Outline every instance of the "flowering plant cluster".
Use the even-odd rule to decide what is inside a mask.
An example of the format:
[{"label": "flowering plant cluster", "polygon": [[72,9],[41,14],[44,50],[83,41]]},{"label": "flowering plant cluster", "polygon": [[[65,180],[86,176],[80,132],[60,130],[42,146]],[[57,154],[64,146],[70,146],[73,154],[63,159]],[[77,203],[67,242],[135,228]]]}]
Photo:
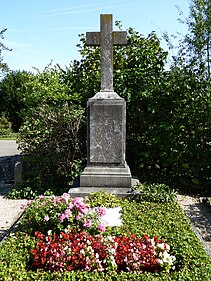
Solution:
[{"label": "flowering plant cluster", "polygon": [[34,233],[38,240],[36,248],[30,251],[33,257],[32,267],[45,270],[58,271],[69,271],[73,270],[90,271],[106,271],[110,270],[131,272],[129,271],[135,271],[141,273],[145,271],[151,272],[155,272],[163,269],[168,270],[172,267],[175,257],[168,254],[169,246],[165,243],[155,237],[151,239],[145,234],[141,239],[133,235],[129,237],[122,235],[118,237],[111,236],[107,236],[100,234],[93,236],[84,231],[79,232],[75,229],[73,229],[68,233],[61,232],[60,235],[55,234],[47,235],[47,236],[39,232]]},{"label": "flowering plant cluster", "polygon": [[136,235],[128,235],[110,236],[105,226],[122,226],[121,213],[121,207],[112,208],[98,207],[90,207],[83,197],[70,198],[69,194],[65,193],[59,197],[51,196],[49,197],[41,196],[35,201],[26,203],[28,207],[25,211],[25,223],[34,235],[34,229],[36,229],[35,236],[37,240],[36,248],[31,250],[32,258],[32,267],[53,271],[69,271],[73,270],[90,271],[127,271],[125,272],[135,271],[141,273],[144,271],[155,272],[159,270],[170,270],[176,258],[169,253],[170,249],[169,245],[160,240],[155,237],[151,239],[146,235],[139,239]]},{"label": "flowering plant cluster", "polygon": [[34,201],[29,201],[27,204],[28,208],[26,208],[25,220],[27,221],[27,227],[30,228],[38,230],[45,234],[47,234],[50,229],[54,233],[58,234],[62,231],[66,232],[74,228],[79,231],[85,230],[93,234],[97,234],[106,230],[106,226],[100,218],[106,214],[106,208],[102,207],[92,208],[87,204],[82,197],[70,198],[69,193],[65,193],[59,197],[52,196],[48,197],[42,195],[38,197],[38,199]]}]

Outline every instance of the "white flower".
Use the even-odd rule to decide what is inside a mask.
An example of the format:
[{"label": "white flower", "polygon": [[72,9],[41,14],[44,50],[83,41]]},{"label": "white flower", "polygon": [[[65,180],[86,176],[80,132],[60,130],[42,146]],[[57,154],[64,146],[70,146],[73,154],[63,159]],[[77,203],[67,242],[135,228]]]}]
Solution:
[{"label": "white flower", "polygon": [[167,251],[163,251],[165,252],[159,254],[160,259],[158,259],[158,262],[162,265],[168,264],[169,265],[173,265],[173,264],[176,259],[176,257],[172,255],[172,257]]},{"label": "white flower", "polygon": [[156,245],[156,249],[157,248],[163,251],[165,250],[169,251],[170,250],[170,246],[166,243],[159,243]]},{"label": "white flower", "polygon": [[47,234],[48,234],[49,237],[52,233],[52,230],[48,230]]},{"label": "white flower", "polygon": [[85,253],[84,249],[81,249],[80,252],[83,256]]}]

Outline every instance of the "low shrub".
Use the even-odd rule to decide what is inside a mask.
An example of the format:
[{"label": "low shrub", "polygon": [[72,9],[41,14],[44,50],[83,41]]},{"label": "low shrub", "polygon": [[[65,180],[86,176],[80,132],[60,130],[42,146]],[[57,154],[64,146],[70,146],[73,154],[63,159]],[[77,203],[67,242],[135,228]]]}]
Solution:
[{"label": "low shrub", "polygon": [[[66,232],[71,230],[73,228],[79,232],[85,230],[92,234],[98,234],[104,228],[99,218],[105,214],[105,208],[99,207],[92,208],[85,201],[82,197],[70,198],[70,194],[65,193],[61,196],[57,197],[53,195],[49,197],[40,196],[34,201],[28,201],[26,210],[25,211],[24,217],[20,223],[19,228],[23,230],[23,228],[27,234],[33,235],[35,231],[39,231],[46,235],[50,230],[50,232],[58,234],[62,231]],[[26,206],[22,206],[23,209]]]},{"label": "low shrub", "polygon": [[83,141],[79,138],[79,132],[84,120],[84,110],[80,108],[76,108],[66,102],[57,105],[57,107],[44,104],[38,108],[33,109],[29,115],[20,130],[19,146],[24,156],[22,160],[23,162],[23,170],[22,181],[10,192],[9,197],[12,198],[22,198],[33,199],[37,196],[45,193],[49,194],[49,190],[53,194],[60,195],[64,192],[68,191],[75,178],[81,173],[83,166],[83,159],[79,144]]},{"label": "low shrub", "polygon": [[[162,203],[163,202],[172,202],[175,200],[176,196],[176,192],[174,189],[170,189],[170,187],[164,184],[153,184],[149,185],[145,184],[140,184],[142,185],[138,185],[135,187],[135,196],[132,198],[135,198],[136,201],[141,201],[158,202]],[[137,190],[138,192],[137,194],[136,192]]]},{"label": "low shrub", "polygon": [[92,207],[102,206],[104,207],[113,208],[117,207],[121,205],[121,200],[118,198],[113,194],[105,192],[99,191],[100,192],[91,193],[90,196],[86,197],[86,202]]}]

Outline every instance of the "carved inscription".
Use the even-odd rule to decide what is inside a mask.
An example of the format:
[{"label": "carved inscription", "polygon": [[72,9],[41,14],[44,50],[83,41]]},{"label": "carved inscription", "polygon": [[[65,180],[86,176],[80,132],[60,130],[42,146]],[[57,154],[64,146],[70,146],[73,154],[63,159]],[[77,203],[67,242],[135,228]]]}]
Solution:
[{"label": "carved inscription", "polygon": [[124,144],[123,134],[122,105],[112,105],[108,106],[100,105],[94,105],[92,109],[90,116],[90,163],[94,163],[98,164],[103,163],[117,164],[123,162],[123,142]]}]

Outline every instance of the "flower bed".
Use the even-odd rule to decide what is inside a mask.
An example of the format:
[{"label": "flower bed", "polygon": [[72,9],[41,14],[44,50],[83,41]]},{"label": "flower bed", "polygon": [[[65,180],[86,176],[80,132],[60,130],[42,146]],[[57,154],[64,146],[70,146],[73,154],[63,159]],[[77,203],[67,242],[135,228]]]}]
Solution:
[{"label": "flower bed", "polygon": [[93,236],[84,231],[78,232],[74,229],[67,233],[62,232],[59,236],[55,234],[47,236],[39,232],[34,233],[38,241],[35,249],[31,250],[33,257],[32,267],[46,270],[57,271],[69,271],[73,270],[90,271],[102,271],[117,270],[118,272],[122,270],[127,272],[134,271],[141,273],[145,271],[154,272],[163,269],[170,270],[176,257],[170,255],[168,252],[170,250],[169,246],[156,238],[150,239],[146,234],[141,238],[137,238],[134,234],[129,237],[122,235],[118,237],[98,235]]},{"label": "flower bed", "polygon": [[91,208],[82,197],[70,198],[70,195],[66,193],[59,197],[52,196],[50,197],[41,196],[34,202],[28,202],[28,207],[27,214],[34,229],[41,230],[35,232],[35,236],[38,240],[35,249],[30,250],[33,257],[32,268],[40,268],[44,270],[59,271],[83,270],[92,271],[105,271],[112,270],[129,272],[134,271],[141,273],[145,271],[154,272],[161,270],[165,270],[169,271],[173,266],[175,257],[169,253],[170,249],[169,245],[160,240],[155,236],[151,239],[145,234],[139,239],[135,234],[112,236],[105,230],[108,225],[117,226],[122,226],[121,222],[120,213],[121,207],[110,209],[112,208],[99,207]]},{"label": "flower bed", "polygon": [[[15,280],[37,280],[41,281],[52,280],[66,280],[119,281],[148,281],[152,280],[157,281],[197,280],[210,281],[210,259],[192,230],[181,209],[176,202],[153,202],[139,201],[140,198],[120,199],[110,194],[96,194],[80,201],[85,211],[88,207],[90,212],[84,211],[83,216],[77,221],[76,216],[81,213],[72,206],[72,217],[66,210],[75,203],[65,194],[59,197],[45,197],[41,196],[36,200],[28,203],[22,219],[14,233],[0,245],[0,280],[4,281]],[[104,213],[105,209],[109,210],[108,214],[109,222],[118,226],[105,226],[104,232],[98,227],[104,217],[98,214]],[[84,224],[85,217],[93,220],[92,225],[88,222]],[[112,217],[109,213],[113,209],[117,215]],[[71,228],[67,225],[71,219]],[[103,207],[100,212],[98,207]],[[79,244],[82,248],[78,251]]]}]

